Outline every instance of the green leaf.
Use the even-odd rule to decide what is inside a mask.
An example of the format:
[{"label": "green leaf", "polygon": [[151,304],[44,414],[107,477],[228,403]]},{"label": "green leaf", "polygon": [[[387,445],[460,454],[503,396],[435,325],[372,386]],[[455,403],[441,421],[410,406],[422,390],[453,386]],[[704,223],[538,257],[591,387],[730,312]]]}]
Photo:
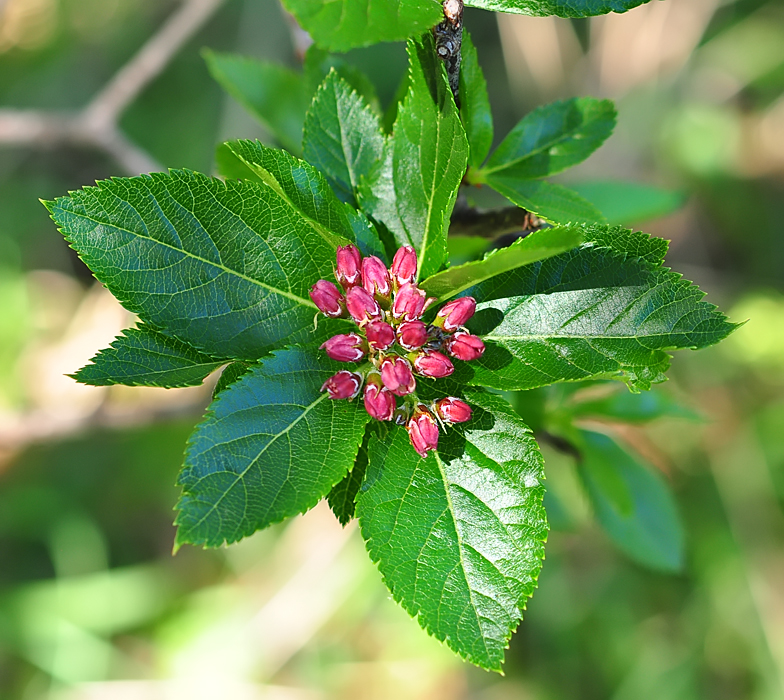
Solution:
[{"label": "green leaf", "polygon": [[[704,294],[694,285],[665,268],[654,269],[640,260],[625,258],[605,249],[583,247],[499,276],[468,291],[479,301],[475,317],[468,324],[472,331],[483,336],[487,347],[484,357],[470,364],[471,382],[504,390],[527,389],[558,382],[602,377],[623,379],[634,389],[649,389],[652,383],[662,381],[669,362],[668,350],[706,347],[724,338],[735,328],[715,307],[701,300]],[[502,297],[510,289],[516,290],[516,296]]]},{"label": "green leaf", "polygon": [[398,111],[393,136],[388,138],[383,158],[370,176],[364,180],[360,188],[360,199],[363,209],[386,226],[394,235],[399,245],[412,245],[418,252],[420,278],[425,278],[439,270],[446,258],[446,238],[450,217],[467,164],[468,145],[442,64],[435,53],[432,36],[428,34],[421,39],[410,40],[407,47],[410,63],[408,94]]},{"label": "green leaf", "polygon": [[579,474],[600,523],[616,545],[630,558],[651,568],[668,571],[678,571],[682,569],[684,543],[683,530],[674,500],[662,478],[640,464],[638,460],[606,435],[587,431],[580,431],[582,459],[578,465]]},{"label": "green leaf", "polygon": [[356,499],[365,476],[369,460],[369,444],[372,432],[370,423],[366,428],[364,438],[357,454],[356,461],[347,475],[337,484],[332,488],[327,497],[328,504],[340,523],[345,526],[355,517]]},{"label": "green leaf", "polygon": [[[318,171],[303,168],[295,174],[310,175],[294,200],[276,180],[262,186],[252,182],[225,182],[186,170],[109,180],[46,203],[57,225],[97,278],[129,309],[144,321],[215,357],[254,361],[280,344],[317,342],[346,324],[323,319],[314,334],[315,307],[307,293],[317,279],[332,277],[336,245],[354,233],[320,198],[321,189],[328,191],[337,206],[342,207]],[[299,161],[282,152],[267,148],[269,158],[278,162],[282,170]],[[290,179],[296,171],[288,169]]]},{"label": "green leaf", "polygon": [[589,17],[613,12],[622,13],[646,3],[651,0],[465,0],[465,5],[489,10],[538,16],[547,16],[554,15],[567,18]]},{"label": "green leaf", "polygon": [[214,547],[236,541],[274,523],[312,508],[344,477],[355,460],[369,416],[359,401],[329,400],[321,385],[339,368],[339,364],[302,349],[288,349],[278,352],[250,370],[221,393],[212,404],[204,421],[196,428],[187,448],[184,467],[177,481],[184,491],[177,507],[177,544],[190,543]]},{"label": "green leaf", "polygon": [[448,264],[454,266],[461,265],[471,261],[480,260],[487,251],[490,245],[490,241],[486,238],[478,236],[450,236],[447,241],[448,259]]},{"label": "green leaf", "polygon": [[203,54],[213,78],[268,129],[286,149],[296,154],[301,154],[303,124],[311,96],[301,75],[278,64],[231,54],[221,54],[206,49]]},{"label": "green leaf", "polygon": [[200,385],[207,376],[227,362],[201,353],[189,345],[141,324],[136,328],[126,330],[112,342],[109,348],[101,351],[85,366],[71,376],[79,382],[95,386],[116,385],[164,387],[169,388]]},{"label": "green leaf", "polygon": [[304,76],[309,96],[313,96],[331,70],[335,70],[341,78],[347,82],[353,90],[359,94],[375,112],[380,113],[380,106],[375,87],[371,81],[363,72],[340,57],[329,53],[313,43],[306,52],[303,65]]},{"label": "green leaf", "polygon": [[541,454],[529,429],[503,398],[477,390],[465,397],[475,408],[471,422],[449,428],[440,438],[439,450],[422,460],[414,451],[404,428],[394,426],[387,441],[371,440],[369,469],[357,501],[357,513],[370,556],[377,564],[394,598],[432,635],[445,642],[461,656],[486,669],[500,671],[509,638],[522,617],[526,599],[532,595],[542,563],[547,527],[543,504],[543,468]]},{"label": "green leaf", "polygon": [[604,216],[598,208],[575,192],[561,185],[542,180],[527,180],[501,174],[487,175],[486,184],[507,198],[513,203],[554,223],[577,223],[596,224],[606,223]]},{"label": "green leaf", "polygon": [[682,193],[631,182],[612,181],[600,182],[570,183],[570,187],[601,210],[610,225],[637,223],[667,215],[677,210],[683,205],[685,198]]},{"label": "green leaf", "polygon": [[585,97],[556,102],[536,108],[519,122],[495,150],[483,168],[471,171],[468,176],[472,183],[481,184],[491,174],[513,180],[532,179],[553,175],[581,162],[594,152],[612,133],[616,120],[616,112],[612,101]]},{"label": "green leaf", "polygon": [[361,96],[350,87],[333,69],[318,90],[306,117],[304,135],[304,151],[306,160],[325,174],[334,191],[342,201],[354,203],[360,178],[369,174],[381,157],[384,149],[384,139],[379,118]]},{"label": "green leaf", "polygon": [[487,156],[492,145],[493,137],[493,123],[486,82],[478,60],[478,55],[468,32],[464,29],[462,37],[462,59],[460,69],[460,92],[461,102],[460,113],[470,148],[468,166],[479,167]]},{"label": "green leaf", "polygon": [[283,0],[283,4],[297,19],[299,23],[321,48],[342,52],[357,47],[388,41],[399,41],[428,30],[442,19],[441,5],[435,0]]},{"label": "green leaf", "polygon": [[512,269],[548,258],[579,246],[583,241],[583,231],[577,227],[557,227],[534,232],[506,247],[492,251],[485,255],[484,259],[449,268],[428,278],[420,285],[428,294],[437,298],[441,301],[448,299],[473,286]]},{"label": "green leaf", "polygon": [[608,248],[629,258],[638,258],[655,268],[662,265],[670,242],[643,232],[635,231],[618,226],[587,226],[583,228],[586,243],[595,245],[597,247]]},{"label": "green leaf", "polygon": [[238,380],[240,377],[249,372],[253,365],[242,362],[233,362],[224,368],[217,382],[213,392],[213,399],[226,388]]},{"label": "green leaf", "polygon": [[589,400],[582,400],[577,396],[577,402],[573,403],[568,406],[570,413],[575,417],[598,417],[632,423],[642,423],[661,418],[668,417],[691,420],[699,420],[700,416],[693,410],[677,402],[666,392],[658,390],[652,390],[636,394],[622,390],[614,391],[606,396]]}]

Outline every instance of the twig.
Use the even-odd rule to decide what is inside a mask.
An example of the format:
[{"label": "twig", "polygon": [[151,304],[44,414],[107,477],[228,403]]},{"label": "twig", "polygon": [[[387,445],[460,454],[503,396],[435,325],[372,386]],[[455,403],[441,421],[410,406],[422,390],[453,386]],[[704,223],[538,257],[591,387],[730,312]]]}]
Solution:
[{"label": "twig", "polygon": [[494,238],[504,234],[525,231],[529,232],[543,227],[543,222],[534,214],[518,207],[509,207],[497,210],[481,212],[474,208],[455,208],[452,215],[449,229],[450,235],[467,236],[479,236],[487,238]]},{"label": "twig", "polygon": [[464,5],[463,0],[443,0],[444,21],[437,25],[433,29],[437,53],[446,66],[449,83],[457,105],[460,106],[459,85],[463,23],[463,13]]}]

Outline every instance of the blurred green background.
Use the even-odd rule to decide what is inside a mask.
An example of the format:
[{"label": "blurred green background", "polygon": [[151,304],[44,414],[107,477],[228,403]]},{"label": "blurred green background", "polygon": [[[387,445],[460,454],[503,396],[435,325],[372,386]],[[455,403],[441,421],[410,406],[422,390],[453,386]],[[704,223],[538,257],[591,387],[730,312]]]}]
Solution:
[{"label": "blurred green background", "polygon": [[[670,382],[653,390],[677,398],[697,419],[666,418],[644,426],[608,426],[667,476],[686,526],[686,566],[677,576],[655,573],[630,562],[609,543],[579,492],[572,459],[545,447],[549,485],[565,508],[554,520],[540,585],[509,650],[505,678],[475,670],[430,638],[391,601],[353,526],[342,531],[325,507],[218,552],[185,548],[172,557],[174,486],[185,439],[209,399],[210,387],[176,390],[83,387],[62,375],[78,368],[133,320],[92,278],[62,240],[39,202],[124,170],[109,155],[84,147],[15,142],[2,128],[8,110],[75,110],[85,105],[183,3],[170,0],[0,0],[0,698],[12,700],[326,699],[489,700],[782,700],[784,689],[784,7],[779,0],[666,0],[620,15],[575,21],[465,11],[488,80],[498,139],[533,106],[559,97],[586,94],[618,100],[619,130],[598,153],[563,181],[637,181],[684,193],[678,212],[650,222],[625,221],[672,240],[668,264],[698,282],[734,321],[751,320],[721,346],[675,357]],[[232,137],[270,138],[210,78],[199,50],[208,47],[299,65],[290,27],[276,0],[226,0],[122,115],[120,126],[129,139],[162,165],[213,172],[214,144]],[[391,99],[406,63],[403,45],[381,45],[347,55],[375,81],[383,106]]]}]

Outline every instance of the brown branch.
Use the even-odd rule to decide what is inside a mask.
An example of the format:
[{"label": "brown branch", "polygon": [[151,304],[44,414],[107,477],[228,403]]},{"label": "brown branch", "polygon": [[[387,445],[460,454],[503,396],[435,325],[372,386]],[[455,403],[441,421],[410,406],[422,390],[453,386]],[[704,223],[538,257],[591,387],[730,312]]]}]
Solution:
[{"label": "brown branch", "polygon": [[460,106],[459,85],[463,23],[463,11],[464,7],[463,0],[443,0],[444,21],[435,26],[433,30],[437,54],[446,66],[449,83],[458,107]]},{"label": "brown branch", "polygon": [[518,207],[509,207],[501,209],[482,212],[474,208],[455,208],[452,214],[449,231],[450,235],[467,236],[478,236],[488,238],[495,238],[503,234],[519,232],[529,232],[543,227],[544,223],[534,214]]}]

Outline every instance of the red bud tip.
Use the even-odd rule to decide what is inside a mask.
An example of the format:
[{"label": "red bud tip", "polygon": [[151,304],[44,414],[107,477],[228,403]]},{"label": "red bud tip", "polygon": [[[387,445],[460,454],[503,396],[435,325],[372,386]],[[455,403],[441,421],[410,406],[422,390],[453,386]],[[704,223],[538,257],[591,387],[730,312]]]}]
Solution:
[{"label": "red bud tip", "polygon": [[453,331],[462,326],[474,315],[476,308],[476,301],[471,297],[465,297],[448,302],[440,309],[433,324],[439,326],[448,331]]},{"label": "red bud tip", "polygon": [[367,413],[377,419],[383,421],[391,420],[395,410],[395,398],[388,390],[383,387],[381,379],[377,372],[373,372],[368,375],[364,391],[364,403]]},{"label": "red bud tip", "polygon": [[401,324],[398,328],[398,341],[402,347],[409,351],[419,349],[428,342],[428,336],[425,324],[421,321],[408,321]]},{"label": "red bud tip", "polygon": [[388,297],[391,292],[391,286],[389,273],[385,265],[378,257],[372,256],[362,259],[362,278],[364,288],[372,295],[378,294],[383,297]]},{"label": "red bud tip", "polygon": [[365,355],[367,351],[367,345],[364,339],[356,333],[348,333],[334,336],[321,345],[321,349],[325,350],[328,356],[334,360],[342,362],[355,362],[361,360]]},{"label": "red bud tip", "polygon": [[429,451],[437,449],[439,433],[434,417],[421,403],[417,407],[412,417],[409,421],[407,427],[411,443],[418,454],[424,459]]},{"label": "red bud tip", "polygon": [[353,245],[341,246],[337,248],[336,259],[337,263],[336,272],[336,277],[339,283],[347,290],[355,286],[362,284],[361,269],[362,257],[359,250]]},{"label": "red bud tip", "polygon": [[329,317],[336,318],[344,315],[345,309],[345,298],[334,284],[326,280],[319,280],[311,289],[309,293],[312,300],[319,310]]},{"label": "red bud tip", "polygon": [[428,377],[437,378],[442,378],[451,375],[454,370],[454,366],[448,357],[437,351],[423,352],[414,359],[414,367],[418,373]]},{"label": "red bud tip", "polygon": [[416,381],[412,371],[411,364],[404,358],[397,356],[391,356],[384,359],[381,365],[381,374],[382,380],[386,388],[394,394],[398,396],[404,396],[413,392],[416,387]]},{"label": "red bud tip", "polygon": [[362,325],[370,320],[381,320],[383,316],[380,306],[376,301],[363,287],[358,286],[348,289],[346,296],[346,305],[349,313],[356,323]]},{"label": "red bud tip", "polygon": [[415,281],[417,273],[417,256],[413,247],[409,246],[405,246],[398,249],[394,257],[390,272],[398,287]]},{"label": "red bud tip", "polygon": [[441,419],[448,423],[454,423],[465,422],[471,419],[472,411],[470,406],[464,402],[454,397],[447,397],[437,401],[435,404],[436,413]]},{"label": "red bud tip", "polygon": [[321,391],[327,391],[330,399],[354,399],[358,394],[362,384],[362,375],[345,370],[342,370],[328,379],[321,388]]},{"label": "red bud tip", "polygon": [[462,331],[458,331],[446,341],[446,348],[450,355],[458,359],[465,361],[472,361],[481,357],[485,350],[485,346],[482,340],[477,336]]},{"label": "red bud tip", "polygon": [[369,346],[375,350],[386,350],[394,344],[395,340],[395,332],[391,325],[383,321],[372,321],[366,326],[365,331]]},{"label": "red bud tip", "polygon": [[425,292],[412,283],[406,283],[401,286],[395,296],[392,312],[394,318],[399,320],[408,321],[418,320],[421,316],[425,308],[426,296]]}]

